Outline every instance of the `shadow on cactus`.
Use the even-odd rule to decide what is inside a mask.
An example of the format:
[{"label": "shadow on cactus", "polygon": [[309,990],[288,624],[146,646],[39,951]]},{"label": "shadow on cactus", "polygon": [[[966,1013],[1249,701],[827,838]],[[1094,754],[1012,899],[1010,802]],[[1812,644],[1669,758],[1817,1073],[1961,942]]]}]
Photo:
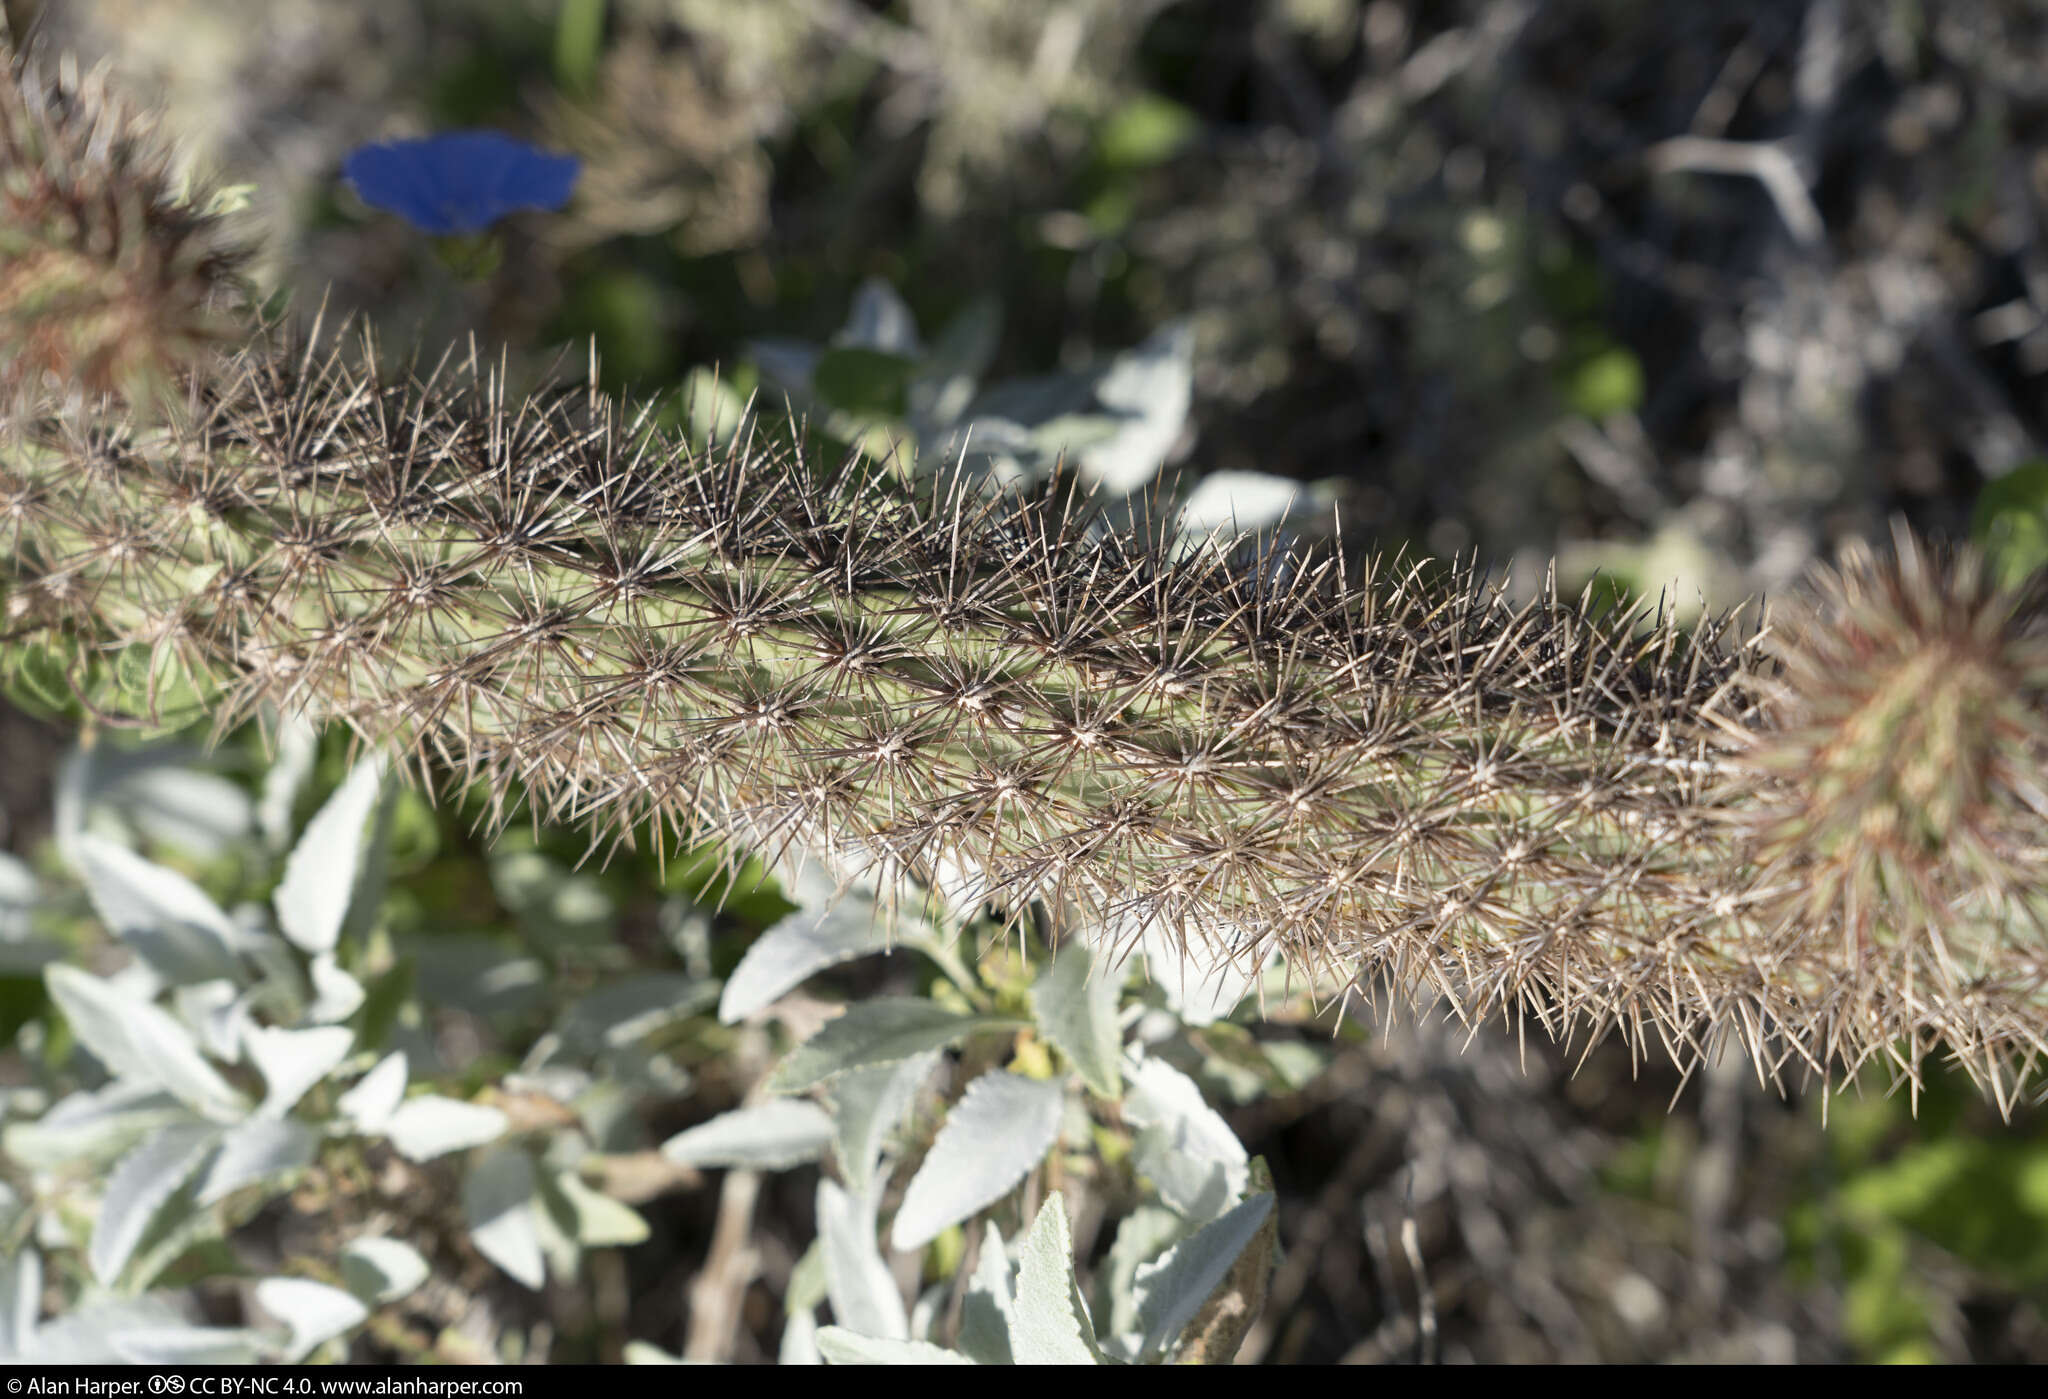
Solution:
[{"label": "shadow on cactus", "polygon": [[[919,884],[1122,951],[1148,942],[1248,973],[1279,956],[1316,985],[1374,993],[1441,992],[1471,1021],[1532,1019],[1555,1036],[1616,1030],[1688,1062],[1736,1039],[1768,1078],[1882,1062],[1911,1077],[1939,1050],[2012,1102],[2048,1031],[2042,920],[2044,640],[2034,599],[1901,537],[1894,559],[1853,555],[1749,642],[1725,618],[1682,632],[1669,618],[1613,617],[1553,594],[1519,605],[1472,571],[1304,554],[1251,578],[1221,554],[1100,527],[1058,500],[993,500],[963,487],[913,502],[858,463],[828,473],[743,437],[705,452],[592,390],[562,387],[515,397],[482,365],[393,374],[346,336],[266,333],[251,318],[246,348],[193,374],[178,410],[159,420],[59,391],[54,360],[0,434],[0,576],[6,577],[6,664],[18,688],[62,682],[95,712],[160,719],[172,699],[228,728],[267,704],[347,724],[422,774],[529,793],[541,818],[583,823],[602,846],[653,822],[679,837],[718,834],[777,856],[809,851],[889,885]],[[58,161],[53,136],[12,146],[14,164]]]}]

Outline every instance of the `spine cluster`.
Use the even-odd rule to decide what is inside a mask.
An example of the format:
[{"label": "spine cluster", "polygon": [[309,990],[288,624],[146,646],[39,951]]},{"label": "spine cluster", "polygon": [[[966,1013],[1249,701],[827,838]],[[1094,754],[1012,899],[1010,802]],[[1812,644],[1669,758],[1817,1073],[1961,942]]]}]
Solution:
[{"label": "spine cluster", "polygon": [[1055,505],[907,499],[858,472],[829,473],[749,441],[702,453],[588,389],[510,395],[484,368],[391,374],[337,337],[290,344],[260,331],[238,355],[194,361],[165,411],[78,392],[90,365],[50,358],[0,431],[0,560],[6,640],[17,668],[59,668],[92,706],[128,713],[192,706],[229,725],[269,703],[312,710],[412,756],[420,771],[527,793],[546,819],[584,821],[600,842],[654,824],[767,849],[826,847],[903,879],[967,885],[1012,912],[1041,900],[1070,931],[1127,945],[1148,929],[1246,958],[1278,950],[1306,969],[1369,987],[1441,990],[1469,1018],[1529,1015],[1557,1034],[1614,1029],[1689,1061],[1732,1034],[1771,1072],[1887,1061],[1908,1074],[1939,1048],[2010,1096],[2048,1032],[2043,888],[2048,650],[2033,602],[1903,540],[1890,560],[1854,555],[1750,644],[1722,624],[1604,616],[1553,594],[1519,606],[1466,570],[1304,558],[1251,576],[1212,552],[1183,557],[1143,537],[1089,531]]}]

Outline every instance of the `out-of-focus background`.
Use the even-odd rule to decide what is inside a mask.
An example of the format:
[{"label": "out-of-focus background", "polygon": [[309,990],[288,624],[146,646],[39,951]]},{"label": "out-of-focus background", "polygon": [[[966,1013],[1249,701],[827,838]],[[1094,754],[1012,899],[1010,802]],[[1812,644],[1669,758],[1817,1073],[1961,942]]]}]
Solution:
[{"label": "out-of-focus background", "polygon": [[[202,173],[243,190],[261,278],[301,307],[367,315],[393,343],[438,348],[469,333],[535,363],[595,340],[606,379],[715,435],[742,407],[793,404],[838,445],[904,463],[963,459],[1026,489],[1064,452],[1107,493],[1236,483],[1227,508],[1438,556],[1469,555],[1524,588],[1545,576],[1690,608],[1782,591],[1847,538],[1878,538],[1896,515],[1935,537],[1963,537],[1989,484],[2033,480],[2048,423],[2048,10],[2030,0],[1728,0],[1712,5],[1535,0],[5,0],[15,31],[116,70]],[[2048,1359],[2048,1120],[2030,1111],[2005,1124],[1963,1083],[1936,1082],[1920,1099],[1844,1096],[1766,1090],[1740,1062],[1681,1079],[1611,1043],[1588,1055],[1416,1016],[1349,1040],[1310,1090],[1264,1098],[1231,1120],[1280,1181],[1283,1261],[1248,1361]],[[468,127],[500,128],[584,160],[565,212],[516,217],[463,272],[404,222],[365,207],[339,178],[343,156],[366,141]],[[623,1286],[640,1335],[657,1335],[705,1255],[709,1197],[668,1208]],[[802,1181],[763,1201],[770,1285],[777,1230],[807,1238]],[[6,842],[26,852],[48,793],[16,772]],[[775,1314],[750,1298],[737,1358],[774,1354]],[[581,1303],[550,1294],[519,1303],[566,1329]]]}]

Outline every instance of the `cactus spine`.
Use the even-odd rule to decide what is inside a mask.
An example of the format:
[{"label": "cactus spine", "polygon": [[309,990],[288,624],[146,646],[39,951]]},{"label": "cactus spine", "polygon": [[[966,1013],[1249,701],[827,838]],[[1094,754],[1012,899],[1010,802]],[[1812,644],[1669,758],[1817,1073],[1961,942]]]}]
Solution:
[{"label": "cactus spine", "polygon": [[[1126,944],[1147,928],[1244,958],[1276,949],[1319,974],[1446,993],[1465,1016],[1532,1015],[1553,1032],[1616,1029],[1688,1060],[1732,1034],[1770,1071],[1887,1061],[1910,1074],[1940,1045],[2009,1100],[2048,1030],[2042,891],[2047,650],[2030,600],[1995,588],[1971,559],[1938,560],[1903,538],[1892,561],[1853,555],[1758,643],[1734,644],[1730,627],[1599,617],[1554,595],[1517,607],[1468,571],[1301,560],[1252,578],[1210,552],[1180,557],[1136,536],[1092,534],[1053,504],[998,505],[956,494],[920,505],[857,473],[831,475],[747,441],[706,454],[587,389],[512,395],[482,366],[389,376],[337,337],[288,344],[252,324],[245,349],[216,359],[179,337],[181,394],[146,415],[100,389],[89,344],[13,368],[24,391],[0,433],[0,560],[9,665],[22,677],[58,672],[102,710],[247,718],[264,702],[312,709],[411,756],[421,771],[523,786],[543,813],[617,840],[644,820],[773,849],[829,845],[900,878],[961,881],[1013,911],[1042,899],[1069,929]],[[6,188],[32,187],[68,127],[44,121],[41,141],[4,146]],[[16,92],[13,121],[39,120]]]}]

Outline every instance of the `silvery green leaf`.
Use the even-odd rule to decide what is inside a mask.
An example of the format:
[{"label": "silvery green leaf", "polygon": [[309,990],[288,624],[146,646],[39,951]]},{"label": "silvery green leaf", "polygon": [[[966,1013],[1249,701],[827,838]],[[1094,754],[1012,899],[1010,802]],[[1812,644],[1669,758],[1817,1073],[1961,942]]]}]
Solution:
[{"label": "silvery green leaf", "polygon": [[381,1306],[410,1295],[430,1276],[430,1266],[417,1250],[401,1239],[379,1236],[365,1236],[353,1240],[343,1248],[339,1260],[341,1275],[349,1290],[370,1306]]},{"label": "silvery green leaf", "polygon": [[175,984],[238,979],[241,971],[233,951],[239,935],[226,914],[191,881],[95,834],[83,833],[75,840],[75,863],[96,912],[109,931],[130,945],[165,981]]},{"label": "silvery green leaf", "polygon": [[1010,1338],[1017,1326],[1015,1299],[1015,1268],[1007,1255],[1002,1237],[992,1221],[985,1226],[982,1246],[962,1304],[958,1345],[963,1354],[981,1364],[1014,1364]]},{"label": "silvery green leaf", "polygon": [[114,1075],[160,1086],[203,1115],[222,1121],[240,1120],[249,1110],[248,1101],[221,1078],[201,1057],[189,1034],[167,1013],[149,1001],[123,993],[105,981],[69,965],[53,965],[45,969],[45,983],[79,1041]]},{"label": "silvery green leaf", "polygon": [[310,953],[330,952],[335,947],[363,864],[365,827],[381,792],[384,768],[383,755],[374,753],[362,759],[311,820],[287,859],[284,876],[272,898],[280,929],[298,947]]},{"label": "silvery green leaf", "polygon": [[31,935],[31,917],[40,897],[37,879],[28,864],[12,854],[0,852],[0,941],[15,942],[29,939]]},{"label": "silvery green leaf", "polygon": [[1264,534],[1308,514],[1319,513],[1313,491],[1302,482],[1261,472],[1222,470],[1204,476],[1180,507],[1176,520],[1177,534],[1189,546],[1232,543],[1246,535]]},{"label": "silvery green leaf", "polygon": [[1109,965],[1108,958],[1096,956],[1083,940],[1076,938],[1065,943],[1053,954],[1052,963],[1030,991],[1033,1015],[1044,1035],[1075,1065],[1091,1092],[1111,1100],[1121,1095],[1118,1001],[1123,978],[1121,968]]},{"label": "silvery green leaf", "polygon": [[230,1127],[222,1135],[220,1149],[203,1174],[196,1202],[207,1207],[246,1186],[282,1178],[311,1164],[319,1147],[319,1133],[303,1123],[256,1118]]},{"label": "silvery green leaf", "polygon": [[265,774],[255,812],[256,823],[270,851],[283,852],[290,843],[293,808],[298,794],[313,771],[318,753],[318,727],[299,713],[282,718],[276,735],[276,755]]},{"label": "silvery green leaf", "polygon": [[497,1108],[434,1095],[426,1095],[405,1100],[391,1115],[383,1130],[401,1156],[416,1162],[424,1162],[446,1154],[486,1144],[502,1136],[509,1126],[509,1119]]},{"label": "silvery green leaf", "polygon": [[0,1262],[0,1359],[18,1360],[28,1352],[32,1344],[40,1313],[42,1282],[42,1264],[40,1252],[25,1244],[14,1254]]},{"label": "silvery green leaf", "polygon": [[813,1311],[827,1300],[827,1284],[824,1250],[822,1240],[814,1238],[792,1268],[783,1300],[786,1312],[793,1313]]},{"label": "silvery green leaf", "polygon": [[872,1337],[902,1340],[908,1339],[908,1318],[896,1284],[877,1247],[872,1209],[864,1202],[856,1200],[833,1181],[821,1180],[817,1189],[816,1214],[825,1267],[827,1291],[835,1319],[842,1327]]},{"label": "silvery green leaf", "polygon": [[860,957],[884,951],[891,945],[891,919],[870,895],[855,893],[818,908],[804,908],[772,924],[750,946],[726,982],[719,1004],[719,1020],[727,1024],[735,1023],[757,1012],[818,971]]},{"label": "silvery green leaf", "polygon": [[506,1144],[483,1154],[471,1167],[463,1186],[463,1209],[473,1242],[480,1253],[529,1289],[539,1290],[546,1279],[539,1224],[540,1205],[532,1162],[523,1150]]},{"label": "silvery green leaf", "polygon": [[[1133,1291],[1138,1268],[1156,1258],[1191,1229],[1187,1221],[1177,1212],[1163,1203],[1148,1201],[1137,1206],[1119,1222],[1116,1235],[1103,1270],[1103,1281],[1110,1300],[1109,1334],[1120,1340],[1138,1327],[1137,1296]],[[1121,1358],[1135,1359],[1134,1353]]]},{"label": "silvery green leaf", "polygon": [[1095,386],[1095,398],[1119,421],[1115,436],[1080,451],[1077,462],[1084,483],[1112,495],[1128,494],[1154,479],[1182,432],[1192,400],[1193,338],[1191,327],[1179,322],[1161,329],[1140,345],[1117,356]]},{"label": "silvery green leaf", "polygon": [[859,1196],[867,1194],[887,1138],[901,1122],[938,1062],[938,1051],[930,1051],[897,1063],[852,1071],[836,1078],[832,1083],[834,1148],[843,1181]]},{"label": "silvery green leaf", "polygon": [[103,1286],[111,1287],[168,1202],[183,1190],[220,1143],[220,1129],[210,1124],[174,1126],[141,1143],[122,1159],[108,1179],[87,1253],[95,1276]]},{"label": "silvery green leaf", "polygon": [[637,1211],[591,1187],[572,1169],[554,1173],[543,1185],[544,1202],[557,1213],[556,1221],[567,1238],[584,1248],[627,1247],[647,1240],[650,1232],[647,1222]]},{"label": "silvery green leaf", "polygon": [[181,1341],[187,1346],[242,1347],[241,1353],[228,1359],[255,1360],[248,1333],[239,1330],[193,1327],[179,1307],[160,1293],[133,1298],[107,1298],[54,1317],[38,1327],[26,1360],[36,1364],[150,1363],[131,1358],[131,1353],[178,1345]]},{"label": "silvery green leaf", "polygon": [[670,1138],[661,1148],[663,1156],[679,1164],[704,1167],[737,1167],[775,1171],[818,1160],[832,1136],[832,1121],[819,1107],[807,1101],[782,1099],[739,1108],[722,1114]]},{"label": "silvery green leaf", "polygon": [[354,1044],[354,1032],[344,1027],[330,1026],[299,1030],[258,1027],[245,1031],[244,1044],[247,1056],[261,1074],[268,1088],[258,1113],[274,1119],[286,1115],[311,1088],[332,1073],[348,1055]]},{"label": "silvery green leaf", "polygon": [[1228,1125],[1203,1099],[1196,1083],[1160,1059],[1147,1059],[1134,1069],[1123,1103],[1124,1121],[1141,1129],[1134,1154],[1137,1170],[1151,1178],[1165,1201],[1191,1220],[1206,1221],[1221,1214],[1242,1195],[1248,1175],[1249,1156]]},{"label": "silvery green leaf", "polygon": [[154,1084],[122,1079],[95,1091],[70,1093],[36,1120],[9,1124],[0,1134],[0,1151],[31,1169],[48,1169],[82,1160],[100,1163],[113,1160],[144,1137],[172,1126],[198,1121],[193,1112]]},{"label": "silvery green leaf", "polygon": [[855,1004],[786,1056],[770,1078],[770,1091],[786,1094],[800,1092],[844,1072],[872,1065],[894,1063],[931,1050],[942,1049],[980,1031],[1015,1028],[1015,1022],[1006,1018],[960,1014],[920,998],[878,998]]},{"label": "silvery green leaf", "polygon": [[913,315],[894,287],[878,277],[869,277],[857,288],[847,321],[833,339],[833,345],[867,348],[914,359],[922,357],[923,353]]},{"label": "silvery green leaf", "polygon": [[1071,1230],[1062,1195],[1055,1190],[1048,1196],[1025,1239],[1019,1260],[1015,1299],[1015,1327],[1010,1336],[1011,1350],[1017,1364],[1100,1364],[1103,1360],[1089,1313],[1073,1272]]},{"label": "silvery green leaf", "polygon": [[778,1346],[777,1364],[782,1366],[823,1364],[823,1359],[817,1348],[816,1339],[819,1329],[814,1311],[810,1309],[789,1311]]},{"label": "silvery green leaf", "polygon": [[212,858],[251,832],[253,815],[252,803],[242,787],[220,775],[169,762],[143,764],[101,793],[101,798],[127,818],[146,840],[173,845],[201,858]]},{"label": "silvery green leaf", "polygon": [[985,373],[999,346],[1002,315],[1000,304],[993,296],[977,297],[952,319],[940,334],[908,388],[907,400],[911,422],[922,436],[953,423],[972,401],[977,381]]},{"label": "silvery green leaf", "polygon": [[1148,1358],[1166,1355],[1205,1301],[1215,1292],[1242,1254],[1254,1243],[1275,1202],[1271,1194],[1259,1194],[1241,1203],[1168,1249],[1164,1255],[1137,1268],[1133,1283],[1140,1356]]},{"label": "silvery green leaf", "polygon": [[342,1116],[359,1131],[372,1134],[386,1132],[391,1119],[403,1100],[408,1078],[408,1061],[403,1051],[395,1051],[383,1058],[354,1086],[338,1098],[337,1107]]},{"label": "silvery green leaf", "polygon": [[321,953],[311,960],[309,970],[315,1001],[306,1010],[306,1019],[315,1024],[331,1024],[350,1018],[366,1000],[366,990],[357,979],[341,968],[331,953]]},{"label": "silvery green leaf", "polygon": [[647,1342],[634,1340],[626,1342],[621,1355],[627,1365],[680,1365],[686,1363],[679,1357],[671,1354]]},{"label": "silvery green leaf", "polygon": [[707,1008],[717,995],[717,983],[676,973],[645,973],[608,985],[580,999],[564,1013],[559,1029],[565,1044],[574,1052],[592,1053],[602,1049],[622,1049],[665,1027]]},{"label": "silvery green leaf", "polygon": [[1024,494],[1050,475],[1058,453],[1046,450],[1035,432],[1008,417],[982,414],[920,439],[916,470],[920,476],[937,480],[946,490],[959,490],[969,500],[1007,494]]},{"label": "silvery green leaf", "polygon": [[1141,943],[1149,979],[1160,988],[1173,1010],[1190,1026],[1205,1026],[1227,1016],[1249,993],[1260,972],[1259,960],[1244,948],[1242,930],[1191,929],[1189,942],[1184,946],[1156,920],[1144,928]]},{"label": "silvery green leaf", "polygon": [[298,1362],[323,1343],[341,1335],[368,1319],[369,1311],[361,1301],[344,1290],[306,1279],[276,1276],[258,1281],[253,1288],[254,1299],[264,1312],[286,1325],[290,1335],[283,1348],[283,1358],[290,1363]]},{"label": "silvery green leaf", "polygon": [[1007,1194],[1041,1160],[1057,1138],[1064,1094],[1062,1085],[993,1069],[975,1079],[952,1110],[907,1190],[892,1226],[892,1247],[905,1250],[923,1246],[946,1227],[967,1218]]},{"label": "silvery green leaf", "polygon": [[143,1328],[113,1334],[108,1340],[119,1362],[136,1365],[204,1365],[253,1364],[264,1356],[256,1334],[246,1330],[191,1326]]},{"label": "silvery green leaf", "polygon": [[217,980],[174,987],[172,998],[178,1017],[194,1032],[204,1053],[225,1062],[234,1062],[241,1057],[243,1034],[253,1026],[238,986],[232,981]]},{"label": "silvery green leaf", "polygon": [[835,1365],[970,1365],[974,1362],[955,1352],[923,1341],[882,1339],[862,1335],[839,1326],[828,1326],[817,1330],[816,1341],[818,1352],[825,1362]]}]

